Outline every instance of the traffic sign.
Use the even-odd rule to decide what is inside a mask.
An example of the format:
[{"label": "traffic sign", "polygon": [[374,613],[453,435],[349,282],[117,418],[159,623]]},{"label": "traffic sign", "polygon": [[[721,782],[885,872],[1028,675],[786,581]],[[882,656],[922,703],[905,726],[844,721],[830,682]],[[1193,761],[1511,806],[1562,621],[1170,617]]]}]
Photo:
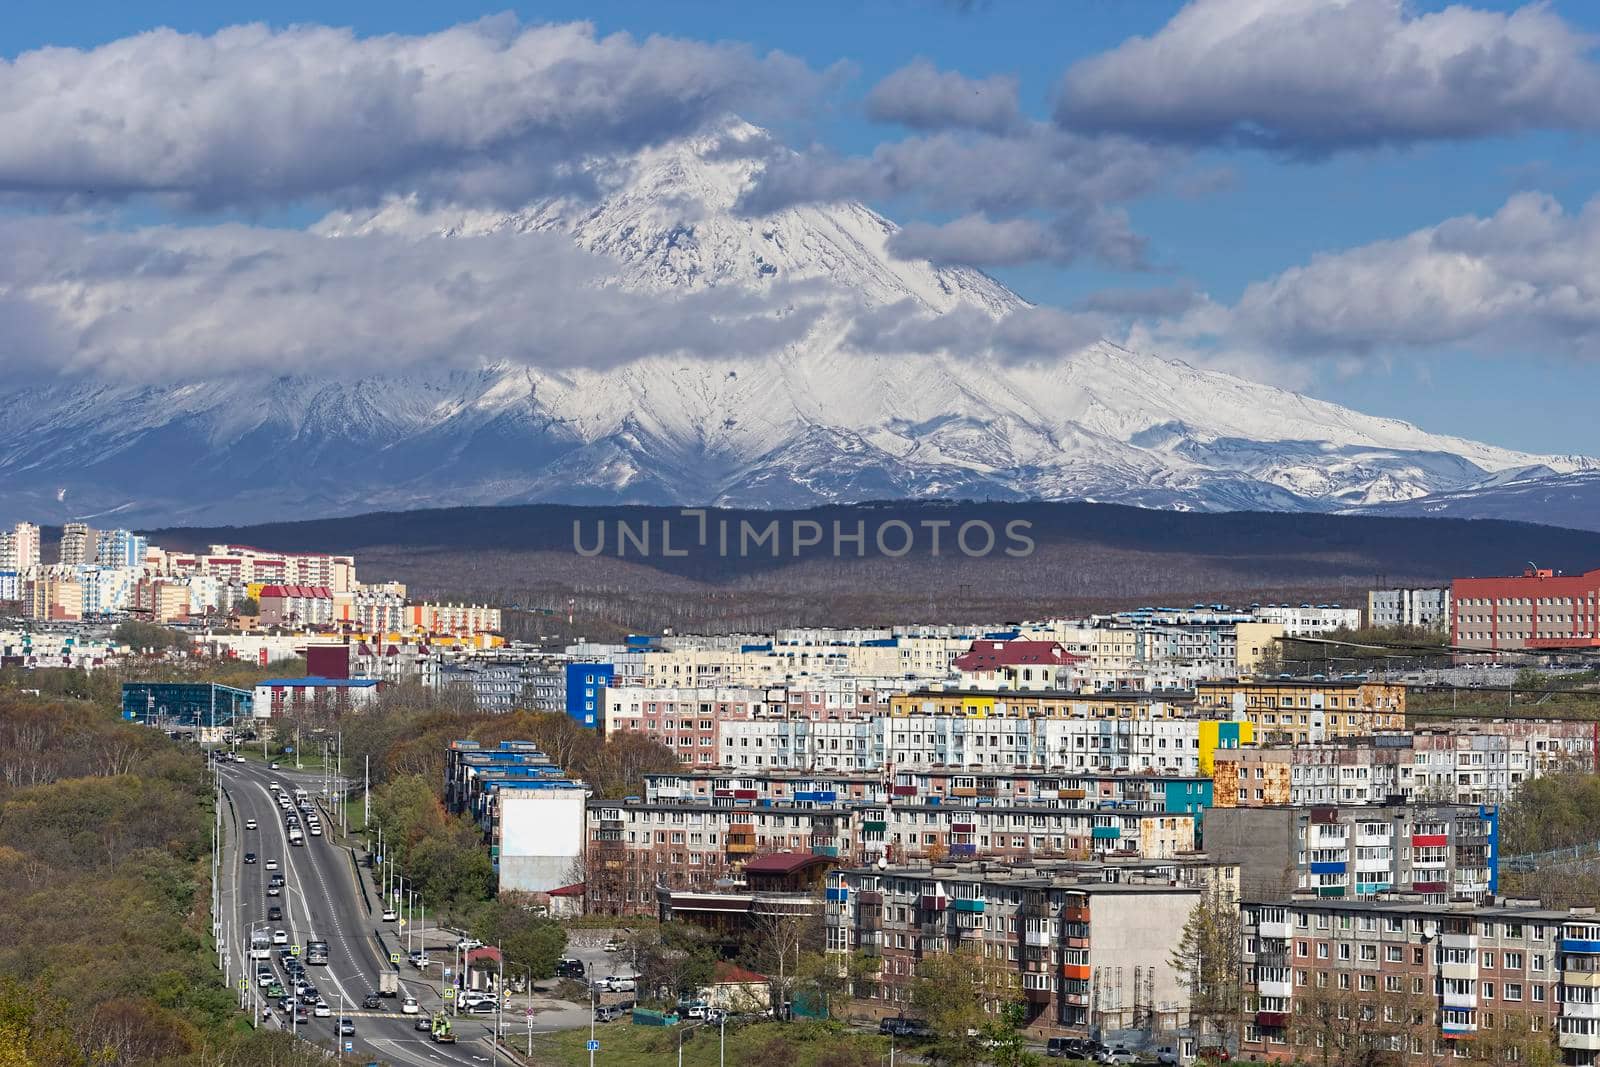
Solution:
[{"label": "traffic sign", "polygon": [[445,980],[451,978],[453,972],[451,968],[445,967],[442,972],[442,976]]},{"label": "traffic sign", "polygon": [[597,1052],[600,1048],[599,1040],[591,1039],[586,1042],[586,1050],[590,1052]]},{"label": "traffic sign", "polygon": [[241,992],[248,990],[248,983],[245,979],[241,979],[238,984]]},{"label": "traffic sign", "polygon": [[455,991],[453,987],[448,987],[443,989],[441,995],[444,1000],[453,1000],[455,996]]},{"label": "traffic sign", "polygon": [[402,926],[402,927],[406,925],[406,921],[403,917],[398,919],[397,920],[397,925]]},{"label": "traffic sign", "polygon": [[534,1010],[531,1006],[525,1009],[525,1016],[531,1019],[534,1014]]},{"label": "traffic sign", "polygon": [[391,964],[398,964],[402,958],[398,952],[392,952],[389,957]]},{"label": "traffic sign", "polygon": [[301,953],[301,947],[298,945],[291,945],[291,955],[298,957]]},{"label": "traffic sign", "polygon": [[353,1052],[354,1048],[353,1041],[346,1041],[344,1044],[344,1052]]}]

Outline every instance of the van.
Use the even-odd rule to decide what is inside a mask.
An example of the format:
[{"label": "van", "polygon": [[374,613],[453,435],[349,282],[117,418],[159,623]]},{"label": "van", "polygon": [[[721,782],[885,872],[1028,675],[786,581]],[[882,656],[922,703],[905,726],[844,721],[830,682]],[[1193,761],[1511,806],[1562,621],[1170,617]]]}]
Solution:
[{"label": "van", "polygon": [[598,983],[598,988],[607,992],[634,992],[636,988],[636,979],[632,976],[607,976]]}]

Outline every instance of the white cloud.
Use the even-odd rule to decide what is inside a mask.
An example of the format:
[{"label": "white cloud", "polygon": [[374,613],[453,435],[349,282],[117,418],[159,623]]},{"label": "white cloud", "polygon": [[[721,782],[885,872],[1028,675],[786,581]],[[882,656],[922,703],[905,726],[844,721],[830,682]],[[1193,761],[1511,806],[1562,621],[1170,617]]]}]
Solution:
[{"label": "white cloud", "polygon": [[0,65],[0,191],[58,197],[113,197],[163,193],[203,207],[272,205],[312,197],[370,202],[388,193],[433,192],[458,201],[519,204],[569,179],[572,166],[588,153],[622,151],[680,136],[733,110],[757,116],[802,108],[828,86],[829,77],[782,53],[760,55],[745,46],[619,34],[600,37],[585,23],[522,27],[506,16],[420,36],[359,37],[348,30],[309,25],[276,30],[260,25],[236,26],[206,37],[159,29],[90,49],[42,48]]},{"label": "white cloud", "polygon": [[1022,121],[1018,97],[1018,83],[1015,77],[999,76],[982,79],[970,78],[957,72],[941,71],[926,59],[918,59],[889,75],[872,88],[866,99],[867,115],[877,121],[894,123],[921,130],[960,128],[1002,133],[1018,126]]},{"label": "white cloud", "polygon": [[1456,5],[1433,13],[1413,14],[1402,0],[1193,0],[1154,36],[1135,38],[1069,69],[1060,86],[1055,118],[1065,127],[1093,131],[1118,131],[1158,141],[1255,145],[1309,156],[1359,146],[1492,136],[1534,129],[1592,130],[1600,123],[1600,70],[1590,59],[1595,40],[1576,31],[1542,3],[1503,14]]},{"label": "white cloud", "polygon": [[1556,351],[1582,357],[1600,357],[1600,196],[1573,215],[1547,194],[1518,193],[1489,217],[1463,216],[1397,238],[1324,255],[1248,287],[1232,307],[1206,302],[1156,328],[1168,337],[1209,340],[1223,348],[1338,360],[1454,346],[1504,350]]},{"label": "white cloud", "polygon": [[945,224],[910,222],[888,240],[889,251],[901,259],[926,259],[939,264],[958,264],[987,267],[1046,261],[1064,266],[1082,258],[1095,258],[1118,267],[1136,269],[1144,264],[1145,241],[1133,232],[1125,213],[1121,209],[1097,207],[1062,215],[1048,222],[1032,218],[1017,218],[994,221],[980,215],[966,215]]},{"label": "white cloud", "polygon": [[1097,315],[1071,313],[1048,307],[1025,307],[997,317],[975,308],[964,307],[940,314],[931,314],[906,301],[889,306],[864,310],[855,316],[845,344],[862,352],[943,353],[972,358],[987,356],[1010,362],[1052,361],[1104,338],[1104,321]]},{"label": "white cloud", "polygon": [[7,338],[7,370],[16,378],[54,375],[144,381],[269,372],[332,375],[462,368],[504,359],[552,368],[611,365],[651,354],[756,355],[792,343],[814,322],[814,305],[784,286],[764,295],[724,288],[686,294],[658,295],[599,286],[611,263],[554,234],[504,234],[464,238],[369,235],[332,238],[235,224],[90,233],[63,220],[0,221],[0,336]]}]

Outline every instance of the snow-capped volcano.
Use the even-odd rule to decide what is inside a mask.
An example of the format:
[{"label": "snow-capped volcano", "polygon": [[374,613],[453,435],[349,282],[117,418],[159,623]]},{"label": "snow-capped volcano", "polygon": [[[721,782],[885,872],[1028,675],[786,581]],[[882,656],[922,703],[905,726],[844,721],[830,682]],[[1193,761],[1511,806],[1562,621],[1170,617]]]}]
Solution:
[{"label": "snow-capped volcano", "polygon": [[1440,435],[1261,384],[1116,347],[1064,338],[1058,355],[1021,361],[963,352],[959,342],[898,352],[895,332],[864,341],[861,322],[880,313],[972,327],[1029,309],[1025,301],[980,272],[894,258],[887,249],[895,225],[860,204],[801,206],[754,218],[734,210],[759,166],[760,130],[737,124],[594,169],[599,199],[554,198],[513,213],[447,211],[398,200],[371,215],[328,217],[316,229],[331,242],[355,233],[448,234],[463,242],[506,233],[562,233],[609,264],[601,287],[671,293],[734,289],[805,302],[816,314],[801,340],[751,357],[650,356],[605,369],[552,369],[499,361],[473,371],[322,380],[294,377],[133,387],[91,383],[0,392],[0,514],[56,519],[117,513],[127,522],[245,522],[409,507],[546,501],[785,506],[891,498],[1085,499],[1187,509],[1344,510],[1460,491],[1516,471],[1518,479],[1597,468],[1593,459],[1531,455]]}]

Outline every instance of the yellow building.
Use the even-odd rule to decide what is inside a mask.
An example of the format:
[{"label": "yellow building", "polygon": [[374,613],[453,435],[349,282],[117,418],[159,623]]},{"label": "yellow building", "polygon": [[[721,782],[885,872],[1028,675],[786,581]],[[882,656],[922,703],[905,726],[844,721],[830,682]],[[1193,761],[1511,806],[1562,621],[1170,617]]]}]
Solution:
[{"label": "yellow building", "polygon": [[1284,626],[1280,623],[1250,622],[1236,623],[1236,659],[1238,672],[1242,675],[1255,674],[1260,661],[1277,647],[1277,639],[1284,637]]},{"label": "yellow building", "polygon": [[1080,693],[1065,691],[1006,690],[1002,691],[924,690],[890,696],[890,715],[900,717],[915,715],[948,715],[975,718],[997,717],[1144,720],[1190,718],[1194,707],[1189,700],[1131,692]]},{"label": "yellow building", "polygon": [[1405,686],[1392,684],[1352,681],[1234,679],[1196,683],[1196,706],[1220,717],[1233,717],[1252,723],[1262,743],[1283,741],[1304,742],[1336,737],[1369,735],[1377,731],[1405,728]]}]

